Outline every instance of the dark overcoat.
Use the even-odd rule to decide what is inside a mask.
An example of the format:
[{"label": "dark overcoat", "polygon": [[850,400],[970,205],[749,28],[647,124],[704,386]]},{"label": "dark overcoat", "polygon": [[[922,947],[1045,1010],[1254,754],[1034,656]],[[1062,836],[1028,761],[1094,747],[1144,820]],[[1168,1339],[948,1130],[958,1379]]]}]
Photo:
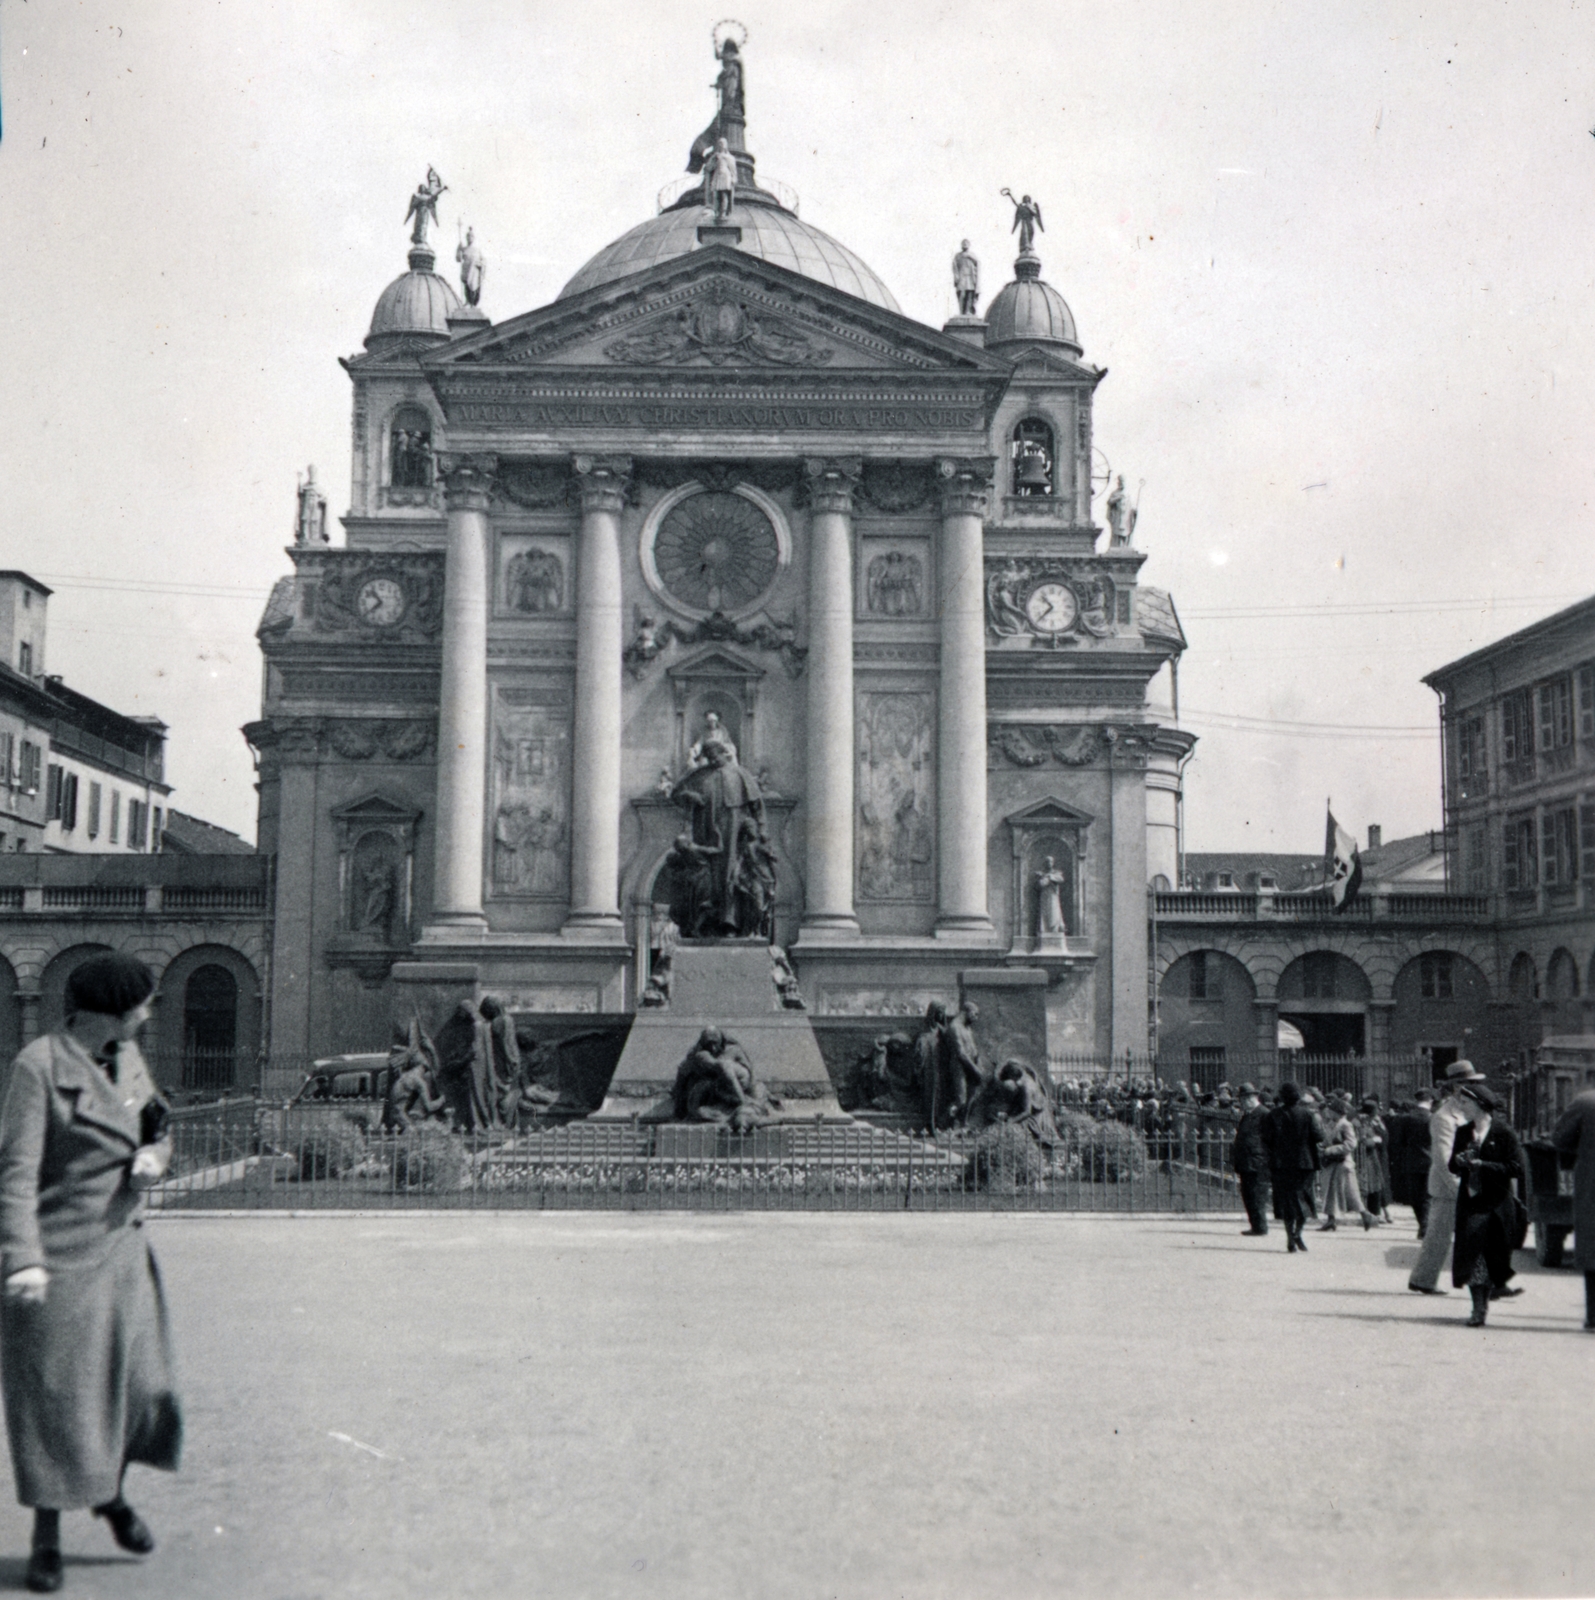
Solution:
[{"label": "dark overcoat", "polygon": [[1574,1192],[1575,1261],[1579,1269],[1587,1273],[1595,1273],[1595,1090],[1586,1090],[1575,1097],[1554,1128],[1553,1141],[1559,1151],[1577,1156],[1574,1167]]},{"label": "dark overcoat", "polygon": [[1231,1157],[1233,1170],[1242,1175],[1266,1173],[1269,1166],[1268,1151],[1264,1136],[1264,1121],[1268,1114],[1259,1106],[1243,1112],[1236,1126]]},{"label": "dark overcoat", "polygon": [[66,1033],[36,1039],[16,1057],[0,1119],[0,1276],[42,1265],[50,1276],[42,1303],[0,1298],[0,1381],[19,1501],[24,1505],[69,1509],[102,1504],[117,1496],[126,1460],[175,1470],[181,1450],[182,1425],[171,1361],[168,1321],[159,1276],[142,1230],[143,1195],[131,1186],[130,1169],[141,1138],[141,1113],[156,1091],[136,1045],[119,1046],[115,1079]]},{"label": "dark overcoat", "polygon": [[[1452,1270],[1454,1286],[1466,1286],[1481,1257],[1487,1266],[1493,1286],[1503,1287],[1514,1274],[1512,1255],[1517,1239],[1517,1219],[1513,1182],[1526,1191],[1526,1172],[1522,1148],[1514,1132],[1497,1117],[1493,1118],[1482,1145],[1475,1146],[1476,1130],[1471,1122],[1464,1123],[1457,1132],[1449,1169],[1459,1177]],[[1476,1147],[1478,1160],[1470,1161]]]},{"label": "dark overcoat", "polygon": [[1431,1161],[1429,1114],[1419,1109],[1393,1115],[1388,1122],[1388,1154],[1392,1199],[1403,1205],[1414,1205],[1426,1197]]}]

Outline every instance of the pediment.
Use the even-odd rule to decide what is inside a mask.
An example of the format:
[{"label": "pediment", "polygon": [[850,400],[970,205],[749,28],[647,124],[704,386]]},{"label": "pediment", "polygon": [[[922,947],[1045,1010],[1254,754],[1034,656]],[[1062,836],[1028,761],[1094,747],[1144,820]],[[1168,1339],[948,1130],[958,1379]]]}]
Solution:
[{"label": "pediment", "polygon": [[1055,797],[1049,796],[1009,815],[1004,819],[1010,828],[1018,832],[1032,832],[1050,827],[1068,829],[1080,829],[1090,824],[1094,818]]},{"label": "pediment", "polygon": [[1108,368],[1098,368],[1070,358],[1046,346],[1033,345],[1021,348],[1010,360],[1012,369],[1016,376],[1089,386],[1094,389],[1107,375]]},{"label": "pediment", "polygon": [[712,246],[525,314],[437,350],[424,364],[439,379],[462,377],[476,369],[579,368],[589,372],[701,373],[747,371],[801,375],[853,371],[979,376],[1007,375],[1011,364],[908,318],[729,247]]},{"label": "pediment", "polygon": [[675,681],[691,681],[715,679],[758,680],[765,676],[764,669],[728,651],[718,648],[711,648],[667,668],[665,676]]},{"label": "pediment", "polygon": [[411,823],[420,815],[414,808],[403,806],[375,793],[333,808],[331,814],[336,821],[343,823],[364,823],[405,826]]}]

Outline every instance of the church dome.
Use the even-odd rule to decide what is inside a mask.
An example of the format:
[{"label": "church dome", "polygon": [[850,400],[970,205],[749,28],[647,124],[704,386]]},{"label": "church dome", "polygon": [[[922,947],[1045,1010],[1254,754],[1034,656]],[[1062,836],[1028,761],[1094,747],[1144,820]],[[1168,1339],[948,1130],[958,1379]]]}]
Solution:
[{"label": "church dome", "polygon": [[1015,262],[1016,279],[997,293],[986,310],[986,349],[1008,344],[1035,343],[1060,345],[1076,356],[1083,354],[1072,313],[1058,291],[1040,279],[1041,264],[1038,257],[1026,251]]},{"label": "church dome", "polygon": [[408,257],[410,270],[388,285],[378,299],[364,344],[368,350],[378,351],[421,338],[444,340],[449,339],[448,318],[459,313],[462,303],[454,288],[433,270],[435,255],[429,248],[412,248]]},{"label": "church dome", "polygon": [[[894,312],[901,310],[894,296],[869,266],[845,246],[759,192],[739,187],[729,224],[742,234],[735,248]],[[696,200],[697,185],[686,198],[627,232],[593,256],[566,284],[557,298],[564,299],[642,271],[661,262],[686,255],[701,246],[697,230],[713,224],[713,212]]]}]

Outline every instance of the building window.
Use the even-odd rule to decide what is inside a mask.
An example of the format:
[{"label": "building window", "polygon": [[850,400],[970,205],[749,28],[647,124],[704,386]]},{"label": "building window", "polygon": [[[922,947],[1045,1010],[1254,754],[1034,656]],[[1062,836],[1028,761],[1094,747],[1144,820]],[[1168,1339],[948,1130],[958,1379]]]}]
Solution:
[{"label": "building window", "polygon": [[232,1086],[237,1039],[238,983],[230,971],[215,963],[196,968],[184,987],[184,1032],[183,1087],[190,1089],[218,1089]]},{"label": "building window", "polygon": [[1481,716],[1471,715],[1457,719],[1458,772],[1465,796],[1480,793],[1487,777],[1487,759],[1484,735],[1484,720]]},{"label": "building window", "polygon": [[1581,876],[1586,885],[1595,885],[1595,803],[1585,801],[1579,805],[1580,834]]},{"label": "building window", "polygon": [[1266,890],[1277,890],[1277,875],[1267,872],[1261,872],[1258,879],[1258,888]]},{"label": "building window", "polygon": [[1193,1000],[1220,1000],[1223,994],[1221,969],[1218,961],[1210,961],[1208,952],[1198,951],[1188,957],[1190,972],[1189,998]]},{"label": "building window", "polygon": [[1026,418],[1018,423],[1011,436],[1010,453],[1013,493],[1017,496],[1028,497],[1051,496],[1054,492],[1054,468],[1055,456],[1053,431],[1047,423],[1037,418]]},{"label": "building window", "polygon": [[108,836],[108,841],[112,844],[119,844],[119,839],[121,815],[121,797],[119,791],[112,789],[110,797]]},{"label": "building window", "polygon": [[1448,1000],[1453,998],[1453,955],[1448,952],[1425,952],[1420,957],[1420,990],[1422,998],[1432,1000]]},{"label": "building window", "polygon": [[1580,667],[1577,675],[1578,699],[1579,737],[1584,740],[1595,740],[1595,664]]},{"label": "building window", "polygon": [[424,489],[432,487],[433,467],[431,420],[425,412],[416,407],[407,407],[396,413],[390,435],[390,486],[403,489]]},{"label": "building window", "polygon": [[102,784],[90,781],[87,814],[87,834],[92,839],[98,837],[100,831],[102,804]]},{"label": "building window", "polygon": [[42,766],[42,747],[25,740],[21,743],[20,754],[20,787],[29,795],[36,794],[39,790]]},{"label": "building window", "polygon": [[19,674],[26,677],[31,677],[33,669],[33,654],[31,641],[24,641],[19,644],[18,663]]},{"label": "building window", "polygon": [[1332,952],[1319,951],[1306,953],[1302,958],[1303,998],[1308,999],[1318,999],[1331,1000],[1336,998],[1335,972],[1336,968],[1336,955]]},{"label": "building window", "polygon": [[1501,707],[1502,719],[1502,763],[1509,768],[1518,767],[1531,762],[1533,745],[1532,703],[1527,692],[1518,692],[1504,697]]},{"label": "building window", "polygon": [[1545,884],[1550,887],[1569,886],[1576,881],[1577,845],[1577,814],[1572,806],[1545,811],[1542,821],[1542,856]]},{"label": "building window", "polygon": [[17,788],[19,775],[14,765],[16,737],[9,732],[0,732],[0,783],[10,788]]},{"label": "building window", "polygon": [[74,830],[77,824],[78,814],[79,779],[77,774],[68,772],[64,774],[62,780],[59,818],[62,830],[68,832]]},{"label": "building window", "polygon": [[1532,890],[1538,882],[1537,830],[1534,816],[1510,817],[1505,824],[1503,835],[1503,886],[1507,891]]},{"label": "building window", "polygon": [[151,843],[152,850],[158,852],[162,845],[164,825],[164,818],[162,808],[154,807],[152,814]]},{"label": "building window", "polygon": [[1233,889],[1235,885],[1234,874],[1226,871],[1217,873],[1215,879],[1215,886],[1220,889]]},{"label": "building window", "polygon": [[146,802],[130,798],[127,807],[127,844],[130,849],[141,850],[145,847],[148,807]]},{"label": "building window", "polygon": [[47,767],[45,798],[45,816],[47,821],[59,821],[62,814],[62,805],[64,770],[59,764],[51,763]]},{"label": "building window", "polygon": [[1537,693],[1538,707],[1538,748],[1542,751],[1565,748],[1572,743],[1572,695],[1570,679],[1562,677],[1540,686]]},{"label": "building window", "polygon": [[1483,825],[1473,825],[1463,831],[1463,857],[1464,883],[1466,891],[1476,893],[1483,892],[1487,887],[1486,850],[1486,835]]}]

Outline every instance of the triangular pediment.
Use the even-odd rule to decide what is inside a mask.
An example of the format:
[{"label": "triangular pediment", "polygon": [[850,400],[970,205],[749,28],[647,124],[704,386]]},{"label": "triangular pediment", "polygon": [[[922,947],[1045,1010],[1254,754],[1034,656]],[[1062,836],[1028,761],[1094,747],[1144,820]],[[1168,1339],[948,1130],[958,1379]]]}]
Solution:
[{"label": "triangular pediment", "polygon": [[666,669],[666,676],[673,680],[690,681],[719,678],[728,679],[757,680],[765,676],[764,669],[724,649],[715,647],[704,651]]},{"label": "triangular pediment", "polygon": [[1058,350],[1039,345],[1030,345],[1008,355],[1015,375],[1031,379],[1048,380],[1095,388],[1107,374],[1107,368],[1099,368],[1071,358]]},{"label": "triangular pediment", "polygon": [[1078,828],[1088,825],[1093,819],[1089,814],[1079,811],[1056,797],[1049,796],[1009,815],[1005,820],[1010,827],[1026,831],[1051,826],[1067,828]]},{"label": "triangular pediment", "polygon": [[861,371],[998,377],[1011,371],[1010,364],[916,321],[730,247],[717,244],[512,319],[435,351],[424,363],[443,382],[476,370],[577,369],[615,373],[747,372],[809,374]]},{"label": "triangular pediment", "polygon": [[333,808],[331,813],[335,820],[346,824],[355,822],[394,825],[405,825],[413,822],[420,815],[415,809],[398,804],[378,794],[371,794],[361,799]]}]

